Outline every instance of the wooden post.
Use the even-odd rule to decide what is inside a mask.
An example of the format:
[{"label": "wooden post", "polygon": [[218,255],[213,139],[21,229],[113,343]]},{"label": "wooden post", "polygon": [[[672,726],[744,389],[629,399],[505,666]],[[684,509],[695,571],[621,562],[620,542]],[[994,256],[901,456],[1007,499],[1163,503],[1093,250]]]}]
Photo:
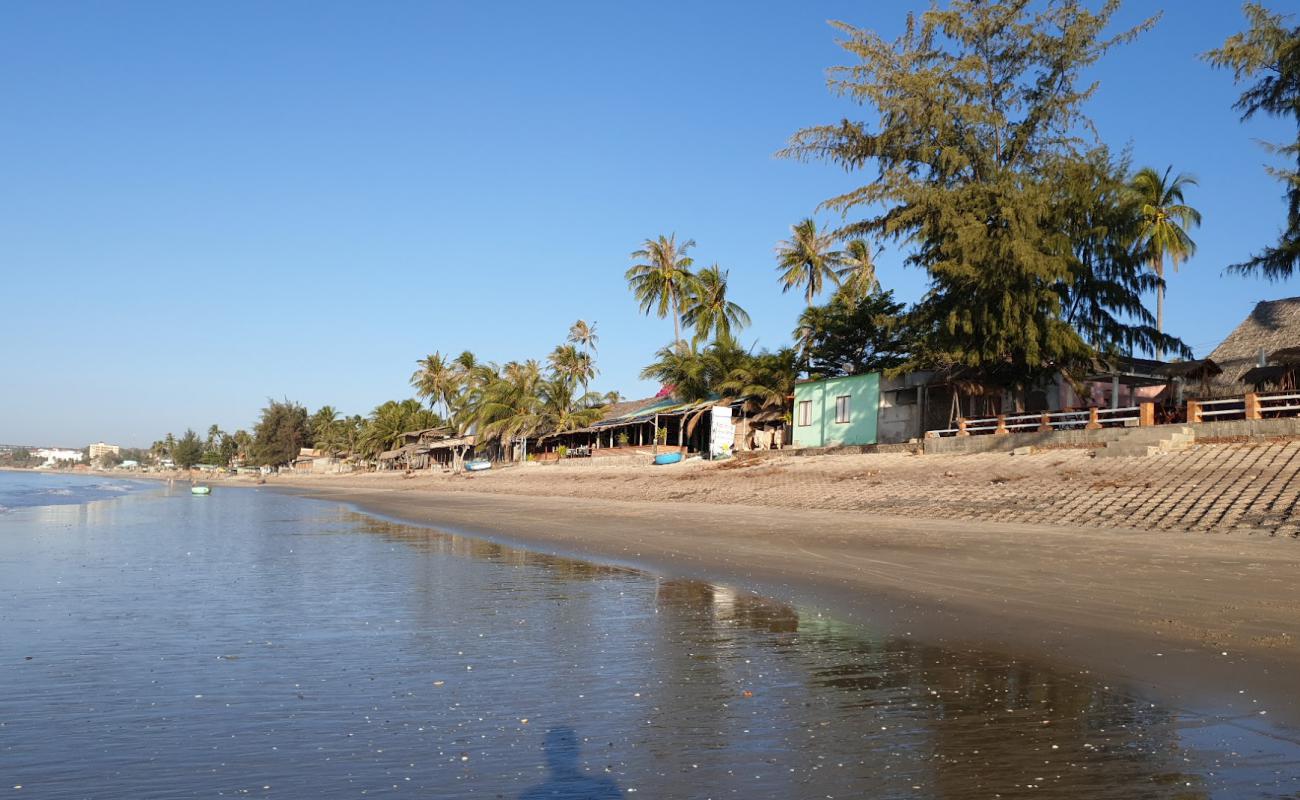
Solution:
[{"label": "wooden post", "polygon": [[1042,414],[1039,427],[1037,429],[1038,432],[1052,432],[1053,428],[1050,421],[1050,417],[1049,413],[1045,411]]},{"label": "wooden post", "polygon": [[1139,406],[1139,426],[1151,426],[1155,425],[1155,414],[1154,410],[1155,406],[1154,402],[1142,402]]},{"label": "wooden post", "polygon": [[1250,420],[1257,420],[1262,419],[1259,398],[1257,392],[1250,392],[1245,394],[1245,419]]},{"label": "wooden post", "polygon": [[1009,435],[1010,431],[1006,428],[1005,417],[1004,413],[997,415],[997,427],[995,431],[995,435]]},{"label": "wooden post", "polygon": [[1098,409],[1095,407],[1089,407],[1089,420],[1085,427],[1088,430],[1095,430],[1103,428],[1099,420]]},{"label": "wooden post", "polygon": [[1188,423],[1198,423],[1202,422],[1201,405],[1197,400],[1188,400],[1186,404],[1186,414]]},{"label": "wooden post", "polygon": [[970,435],[966,427],[966,418],[958,418],[957,422],[958,424],[958,429],[957,436],[968,436]]}]

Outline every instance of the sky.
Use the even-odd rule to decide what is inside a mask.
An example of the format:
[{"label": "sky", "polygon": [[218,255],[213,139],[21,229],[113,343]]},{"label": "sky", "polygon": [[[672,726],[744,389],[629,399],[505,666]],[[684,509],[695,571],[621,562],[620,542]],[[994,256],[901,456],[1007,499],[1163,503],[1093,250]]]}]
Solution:
[{"label": "sky", "polygon": [[[871,113],[826,89],[826,68],[850,62],[828,20],[838,19],[894,37],[921,3],[902,0],[618,3],[352,2],[93,3],[28,0],[0,5],[0,332],[0,443],[78,446],[97,439],[137,447],[190,427],[250,428],[269,397],[364,414],[383,400],[407,397],[416,360],[435,351],[498,361],[545,357],[579,317],[597,323],[599,376],[591,388],[639,398],[658,388],[637,375],[672,334],[672,321],[640,316],[623,277],[632,250],[659,233],[694,238],[697,267],[717,263],[730,272],[729,292],[755,320],[740,339],[761,349],[787,345],[803,297],[779,291],[773,248],[806,215],[837,224],[817,204],[870,178],[774,155],[799,128]],[[1281,121],[1239,121],[1232,78],[1197,57],[1243,27],[1239,4],[1225,0],[1127,0],[1115,27],[1164,11],[1156,29],[1110,54],[1089,73],[1101,84],[1088,110],[1106,144],[1131,148],[1135,163],[1193,173],[1199,180],[1186,199],[1204,214],[1196,257],[1169,278],[1165,326],[1204,356],[1261,300],[1300,294],[1300,287],[1222,274],[1275,237],[1285,217],[1281,186],[1264,171],[1271,159],[1258,142],[1295,137]],[[904,301],[920,297],[926,278],[889,245],[878,255],[878,277]],[[1275,10],[1300,11],[1297,0],[1270,0]]]}]

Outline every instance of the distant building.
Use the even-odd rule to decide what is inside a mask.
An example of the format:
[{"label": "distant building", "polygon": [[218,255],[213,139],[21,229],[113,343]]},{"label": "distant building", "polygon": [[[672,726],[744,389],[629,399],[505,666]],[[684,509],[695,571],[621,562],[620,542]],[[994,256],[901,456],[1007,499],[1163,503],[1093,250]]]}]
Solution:
[{"label": "distant building", "polygon": [[98,442],[89,445],[88,449],[90,460],[94,461],[106,454],[120,455],[120,446],[108,444],[103,442]]},{"label": "distant building", "polygon": [[80,450],[61,448],[41,448],[31,451],[33,456],[43,460],[43,466],[54,466],[59,462],[70,461],[77,462],[81,462],[83,458],[83,452]]}]

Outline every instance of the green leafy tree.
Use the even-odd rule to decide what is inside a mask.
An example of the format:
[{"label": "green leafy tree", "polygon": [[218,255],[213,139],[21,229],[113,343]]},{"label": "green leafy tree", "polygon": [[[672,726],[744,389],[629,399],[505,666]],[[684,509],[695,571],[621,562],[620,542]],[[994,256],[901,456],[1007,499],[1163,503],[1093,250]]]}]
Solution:
[{"label": "green leafy tree", "polygon": [[686,253],[696,244],[690,238],[679,244],[673,235],[645,240],[642,248],[632,253],[632,258],[639,261],[624,274],[643,314],[655,313],[661,319],[671,314],[674,324],[674,342],[681,342],[680,324],[682,299],[691,291],[695,278],[691,268],[694,262]]},{"label": "green leafy tree", "polygon": [[833,233],[818,230],[814,219],[808,218],[791,227],[792,237],[781,242],[777,248],[777,257],[779,277],[783,292],[802,287],[807,305],[812,305],[814,300],[822,291],[827,282],[838,285],[843,253],[834,249],[836,238]]},{"label": "green leafy tree", "polygon": [[[1181,173],[1171,178],[1172,166],[1162,174],[1151,167],[1140,169],[1133,177],[1129,185],[1140,205],[1141,221],[1138,234],[1138,246],[1159,279],[1156,289],[1157,304],[1156,319],[1157,331],[1163,333],[1164,264],[1167,257],[1176,272],[1180,263],[1189,259],[1195,254],[1196,247],[1187,230],[1201,224],[1201,213],[1184,203],[1184,187],[1196,185],[1195,177]],[[1156,359],[1161,358],[1161,348],[1156,348]]]},{"label": "green leafy tree", "polygon": [[[875,123],[846,120],[797,132],[784,155],[834,162],[852,171],[875,167],[871,182],[824,202],[824,207],[853,217],[840,231],[841,236],[898,241],[907,248],[905,263],[927,271],[931,286],[913,314],[925,338],[911,362],[916,366],[962,366],[1006,387],[1022,388],[1060,369],[1077,369],[1091,362],[1095,349],[1066,318],[1067,291],[1076,265],[1063,220],[1052,211],[1062,203],[1061,183],[1070,167],[1088,159],[1093,148],[1081,136],[1091,127],[1082,109],[1097,88],[1080,77],[1114,46],[1131,40],[1154,23],[1154,18],[1112,36],[1105,33],[1120,3],[1109,0],[1094,12],[1075,0],[1062,0],[1039,7],[1024,0],[953,0],[945,7],[935,6],[909,22],[903,35],[891,43],[874,32],[835,22],[846,38],[840,43],[857,61],[832,71],[832,88],[876,112]],[[1141,325],[1125,333],[1131,340],[1150,339]],[[1107,287],[1101,286],[1092,300],[1107,306]]]},{"label": "green leafy tree", "polygon": [[269,400],[267,407],[262,409],[260,418],[254,429],[250,456],[255,464],[270,466],[286,465],[299,455],[300,450],[311,443],[312,438],[307,409],[302,405],[286,400],[281,401]]},{"label": "green leafy tree", "polygon": [[1289,118],[1297,124],[1297,140],[1292,143],[1268,146],[1272,152],[1295,163],[1296,169],[1277,169],[1272,171],[1284,184],[1287,209],[1285,226],[1276,244],[1268,246],[1245,262],[1231,266],[1230,270],[1245,274],[1258,273],[1275,280],[1291,277],[1300,266],[1300,26],[1295,25],[1292,17],[1271,12],[1259,3],[1249,2],[1242,7],[1249,26],[1246,31],[1229,37],[1222,47],[1206,54],[1206,58],[1217,67],[1231,69],[1237,82],[1252,82],[1234,106],[1246,121],[1261,112],[1270,116]]},{"label": "green leafy tree", "polygon": [[806,309],[793,336],[803,345],[803,368],[812,376],[827,377],[866,373],[896,368],[906,362],[912,351],[913,330],[909,326],[904,304],[894,301],[892,292],[876,292],[860,297],[846,285],[834,294],[827,304]]},{"label": "green leafy tree", "polygon": [[733,332],[748,326],[752,320],[741,306],[727,299],[727,288],[729,272],[714,264],[698,273],[686,297],[682,317],[683,323],[695,331],[693,342],[696,346],[712,337],[718,339],[733,339]]},{"label": "green leafy tree", "polygon": [[187,429],[183,436],[176,441],[171,451],[172,458],[176,465],[183,469],[189,469],[202,462],[204,451],[204,443],[192,429]]},{"label": "green leafy tree", "polygon": [[1144,297],[1157,289],[1163,281],[1154,271],[1144,268],[1148,260],[1139,238],[1143,222],[1140,197],[1128,187],[1129,168],[1126,161],[1114,161],[1104,149],[1095,150],[1088,158],[1068,166],[1059,184],[1059,198],[1052,214],[1064,221],[1063,234],[1068,244],[1068,272],[1059,285],[1065,320],[1094,349],[1105,352],[1129,352],[1149,346],[1191,355],[1177,340],[1157,332],[1153,317],[1142,302]]}]

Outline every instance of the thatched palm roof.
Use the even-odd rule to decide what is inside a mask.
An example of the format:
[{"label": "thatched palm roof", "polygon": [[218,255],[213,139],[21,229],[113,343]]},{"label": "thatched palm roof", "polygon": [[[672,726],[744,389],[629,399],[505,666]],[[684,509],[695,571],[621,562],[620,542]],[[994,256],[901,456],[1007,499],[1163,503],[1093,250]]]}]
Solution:
[{"label": "thatched palm roof", "polygon": [[1210,383],[1211,394],[1222,396],[1239,395],[1255,388],[1244,380],[1246,373],[1259,365],[1261,352],[1266,356],[1277,351],[1300,346],[1300,296],[1258,303],[1251,313],[1209,356],[1224,371]]}]

